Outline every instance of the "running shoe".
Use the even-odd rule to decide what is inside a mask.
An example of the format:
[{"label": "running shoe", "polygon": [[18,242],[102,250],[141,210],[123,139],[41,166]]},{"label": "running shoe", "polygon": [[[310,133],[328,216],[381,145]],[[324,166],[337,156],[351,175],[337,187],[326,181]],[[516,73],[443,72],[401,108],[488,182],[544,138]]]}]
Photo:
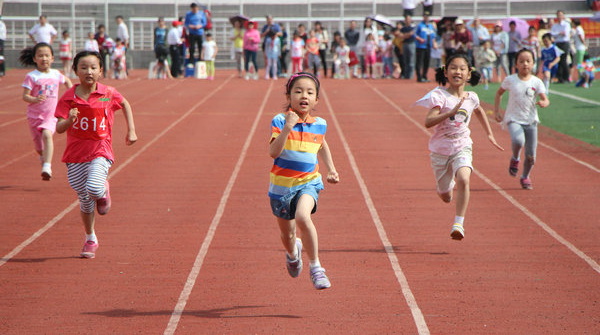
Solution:
[{"label": "running shoe", "polygon": [[48,181],[51,179],[52,175],[51,167],[47,166],[43,166],[42,169],[41,174],[42,180],[47,181]]},{"label": "running shoe", "polygon": [[103,215],[107,214],[111,207],[111,200],[108,180],[106,180],[105,185],[106,192],[105,193],[104,197],[97,199],[96,203],[97,207],[98,214]]},{"label": "running shoe", "polygon": [[289,258],[291,257],[286,253],[286,265],[289,275],[294,278],[298,277],[302,269],[303,265],[301,257],[301,253],[303,245],[302,244],[301,240],[297,238],[296,241],[296,245],[298,254],[298,258],[294,260],[294,259]]},{"label": "running shoe", "polygon": [[523,189],[525,189],[529,190],[533,189],[531,181],[529,178],[521,178],[520,181],[520,183]]},{"label": "running shoe", "polygon": [[99,245],[98,243],[90,240],[89,240],[85,242],[85,243],[82,250],[81,255],[82,258],[94,258]]},{"label": "running shoe", "polygon": [[462,240],[464,237],[464,230],[463,225],[459,223],[455,223],[452,228],[451,233],[451,238],[457,240]]},{"label": "running shoe", "polygon": [[310,269],[310,274],[311,280],[315,288],[315,289],[319,290],[328,288],[331,286],[330,282],[328,278],[325,274],[325,269],[321,267],[315,267]]},{"label": "running shoe", "polygon": [[516,160],[511,157],[509,168],[509,174],[514,177],[516,176],[518,172],[519,160]]}]

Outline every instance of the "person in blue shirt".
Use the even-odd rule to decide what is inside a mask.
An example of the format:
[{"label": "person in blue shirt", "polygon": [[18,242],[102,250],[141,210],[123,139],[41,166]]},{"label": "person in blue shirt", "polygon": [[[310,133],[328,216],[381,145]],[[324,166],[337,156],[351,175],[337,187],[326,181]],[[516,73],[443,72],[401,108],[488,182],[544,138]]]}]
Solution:
[{"label": "person in blue shirt", "polygon": [[416,60],[416,66],[417,82],[430,82],[427,78],[427,74],[429,66],[431,48],[437,49],[437,44],[435,40],[436,28],[429,20],[429,15],[424,15],[423,20],[417,27],[415,32]]},{"label": "person in blue shirt", "polygon": [[207,22],[206,16],[202,10],[201,12],[198,4],[194,3],[190,4],[191,10],[186,14],[185,19],[185,23],[186,31],[188,35],[189,47],[189,55],[190,61],[196,62],[195,61],[194,55],[195,51],[195,47],[197,44],[198,52],[198,57],[201,57],[202,45],[203,42],[204,28]]}]

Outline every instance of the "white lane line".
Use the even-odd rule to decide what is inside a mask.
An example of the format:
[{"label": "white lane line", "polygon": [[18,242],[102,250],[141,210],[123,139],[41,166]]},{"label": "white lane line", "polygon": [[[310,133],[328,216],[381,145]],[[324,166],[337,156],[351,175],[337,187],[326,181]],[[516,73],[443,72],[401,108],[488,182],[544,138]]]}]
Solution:
[{"label": "white lane line", "polygon": [[21,122],[27,119],[27,117],[22,117],[20,118],[0,124],[0,128],[13,124],[19,122]]},{"label": "white lane line", "polygon": [[[580,250],[554,230],[547,224],[534,214],[505,191],[494,183],[482,173],[475,169],[473,172],[503,196],[507,200],[531,219],[535,223],[545,231],[552,237],[567,248],[584,261],[595,271],[600,274],[600,265],[590,257]],[[422,125],[418,123],[401,108],[382,93],[375,87],[368,83],[366,84],[381,97],[404,116],[414,123],[417,124],[419,129],[429,136],[432,134]]]},{"label": "white lane line", "polygon": [[590,100],[573,95],[566,93],[561,92],[553,90],[549,90],[549,93],[565,97],[574,100],[590,104],[600,106],[600,102],[596,101]]},{"label": "white lane line", "polygon": [[598,173],[600,173],[600,169],[591,164],[584,161],[578,159],[562,151],[551,146],[540,141],[538,141],[538,144],[558,154],[568,158],[575,162],[584,166]]},{"label": "white lane line", "polygon": [[406,276],[405,276],[393,249],[393,246],[389,240],[385,229],[376,209],[365,182],[360,172],[357,164],[333,109],[327,96],[323,88],[322,92],[325,102],[330,112],[334,124],[337,130],[355,176],[358,182],[364,199],[377,231],[401,288],[403,294],[408,306],[410,309],[419,334],[423,335],[430,334],[429,330],[426,323],[423,315],[409,286]]},{"label": "white lane line", "polygon": [[173,334],[176,330],[181,317],[201,269],[204,260],[222,217],[230,194],[246,156],[249,146],[254,135],[259,121],[273,86],[273,82],[271,82],[267,91],[244,144],[239,157],[221,198],[215,214],[210,225],[202,245],[196,257],[195,261],[184,286],[181,292],[177,303],[174,309],[168,324],[163,334]]},{"label": "white lane line", "polygon": [[[233,74],[225,80],[225,81],[188,110],[188,111],[158,134],[138,151],[128,159],[113,170],[109,175],[108,179],[110,179],[125,167],[131,163],[134,159],[144,152],[154,143],[163,136],[170,130],[193,112],[197,108],[228,83],[233,78]],[[0,267],[3,265],[29,245],[49,229],[51,228],[60,220],[77,206],[79,200],[76,200],[52,219],[50,221],[22,243],[0,259]]]}]

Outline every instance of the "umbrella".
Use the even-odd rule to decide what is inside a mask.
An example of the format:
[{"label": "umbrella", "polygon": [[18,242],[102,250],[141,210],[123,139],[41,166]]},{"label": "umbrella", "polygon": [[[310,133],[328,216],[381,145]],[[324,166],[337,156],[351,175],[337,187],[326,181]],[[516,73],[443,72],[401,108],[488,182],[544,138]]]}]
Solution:
[{"label": "umbrella", "polygon": [[590,18],[590,20],[596,22],[600,22],[600,11],[596,11],[598,12],[595,12],[593,17]]},{"label": "umbrella", "polygon": [[516,28],[515,30],[519,32],[521,34],[521,38],[525,39],[528,35],[529,24],[524,20],[516,18],[507,18],[502,20],[503,28],[504,31],[510,31],[510,22],[513,21],[516,23]]},{"label": "umbrella", "polygon": [[437,26],[440,27],[441,27],[448,22],[452,22],[452,23],[458,18],[455,16],[445,16],[447,17],[443,17],[438,21]]},{"label": "umbrella", "polygon": [[243,15],[237,15],[229,18],[229,22],[230,20],[231,24],[233,24],[237,21],[239,21],[242,25],[251,18],[248,17]]},{"label": "umbrella", "polygon": [[366,18],[368,18],[383,25],[387,25],[391,27],[394,27],[394,24],[388,19],[385,16],[378,14],[374,15],[371,15]]}]

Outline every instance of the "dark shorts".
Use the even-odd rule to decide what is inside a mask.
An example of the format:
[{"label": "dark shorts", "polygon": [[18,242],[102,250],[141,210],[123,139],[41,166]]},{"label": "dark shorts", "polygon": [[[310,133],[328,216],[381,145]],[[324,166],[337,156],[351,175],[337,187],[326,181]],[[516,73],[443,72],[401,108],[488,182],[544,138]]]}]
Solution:
[{"label": "dark shorts", "polygon": [[294,193],[291,193],[280,198],[276,199],[271,198],[270,202],[273,214],[277,217],[287,220],[291,220],[295,219],[295,215],[297,203],[299,199],[303,194],[307,194],[313,197],[315,203],[313,208],[311,214],[315,213],[317,209],[317,202],[320,188],[315,187],[315,185],[308,185]]}]

